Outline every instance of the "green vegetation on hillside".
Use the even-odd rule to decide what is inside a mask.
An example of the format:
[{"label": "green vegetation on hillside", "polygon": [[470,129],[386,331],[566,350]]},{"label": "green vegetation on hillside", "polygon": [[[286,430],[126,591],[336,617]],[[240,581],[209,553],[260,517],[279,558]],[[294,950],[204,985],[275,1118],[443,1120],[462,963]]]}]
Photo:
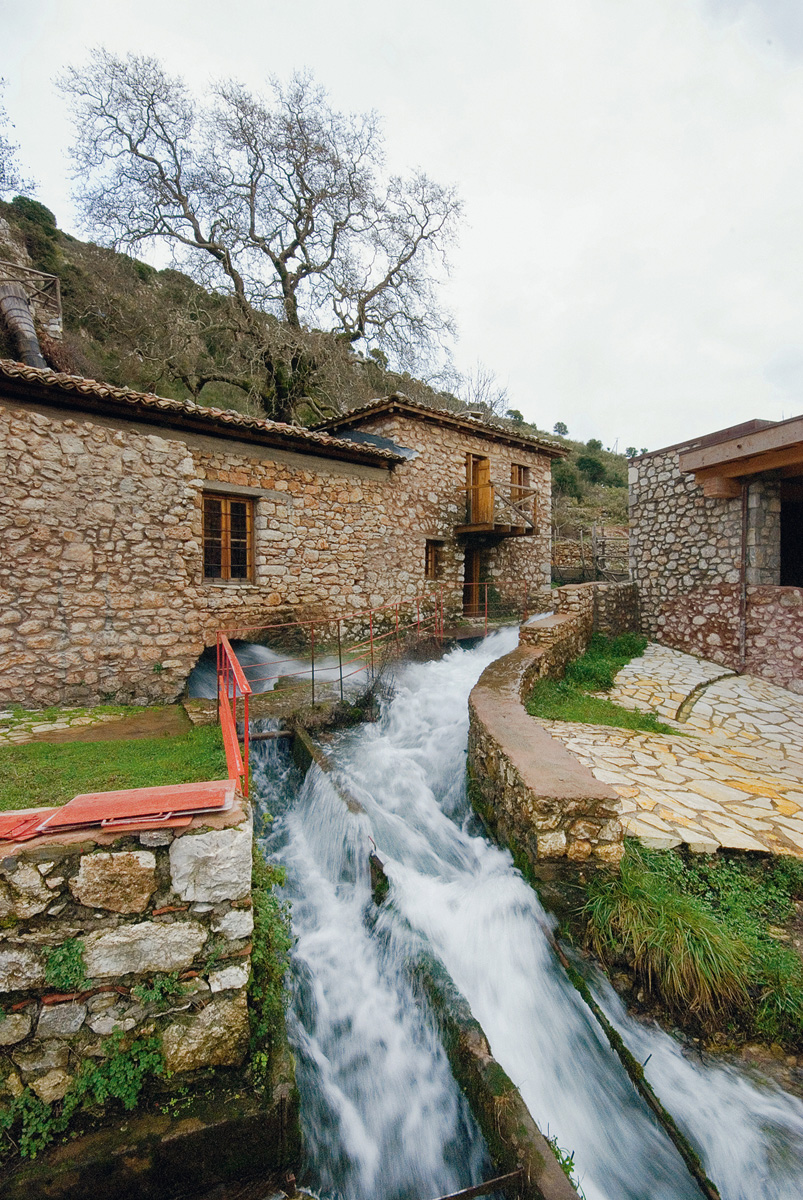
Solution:
[{"label": "green vegetation on hillside", "polygon": [[81,793],[228,778],[228,774],[219,726],[196,726],[180,736],[116,741],[50,743],[35,742],[0,748],[0,810],[61,804]]},{"label": "green vegetation on hillside", "polygon": [[688,856],[677,851],[652,851],[628,839],[620,873],[596,876],[589,884],[586,908],[588,944],[608,966],[622,965],[634,970],[641,984],[681,1020],[690,1018],[705,1030],[724,1025],[734,1037],[757,1037],[799,1049],[803,1032],[803,964],[782,926],[795,916],[795,901],[803,899],[803,861],[787,857],[753,860],[741,855]]},{"label": "green vegetation on hillside", "polygon": [[610,690],[618,671],[632,659],[643,653],[648,639],[638,634],[624,633],[613,639],[596,633],[584,654],[567,665],[564,678],[560,681],[546,678],[537,681],[526,701],[527,712],[538,718],[611,726],[655,733],[678,733],[674,729],[661,722],[654,713],[624,707],[591,693]]}]

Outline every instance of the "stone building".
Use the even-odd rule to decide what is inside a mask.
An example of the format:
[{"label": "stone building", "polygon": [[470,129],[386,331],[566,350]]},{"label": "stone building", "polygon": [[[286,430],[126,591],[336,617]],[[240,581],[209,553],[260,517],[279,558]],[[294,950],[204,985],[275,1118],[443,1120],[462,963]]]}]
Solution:
[{"label": "stone building", "polygon": [[28,703],[171,700],[181,692],[189,672],[218,629],[362,610],[443,586],[449,608],[476,607],[480,581],[536,587],[548,585],[550,552],[550,464],[561,448],[497,425],[416,405],[402,397],[390,397],[316,431],[167,399],[2,360],[0,367],[0,454],[2,458],[0,590],[0,702]]},{"label": "stone building", "polygon": [[729,668],[760,675],[794,691],[803,692],[803,416],[781,422],[753,421],[634,458],[630,465],[631,571],[638,588],[644,631],[665,644],[720,663]]}]

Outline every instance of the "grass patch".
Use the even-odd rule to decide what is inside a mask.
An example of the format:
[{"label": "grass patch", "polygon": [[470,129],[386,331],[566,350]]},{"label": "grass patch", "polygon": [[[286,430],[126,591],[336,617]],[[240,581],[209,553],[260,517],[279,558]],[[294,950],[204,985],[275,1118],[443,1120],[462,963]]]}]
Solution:
[{"label": "grass patch", "polygon": [[525,703],[528,713],[538,718],[602,725],[655,733],[674,734],[678,732],[658,719],[655,713],[625,707],[591,693],[610,689],[619,670],[633,658],[643,653],[647,643],[646,637],[632,633],[624,633],[615,638],[595,633],[585,653],[568,664],[563,680],[544,679],[537,681]]},{"label": "grass patch", "polygon": [[219,726],[197,726],[176,737],[98,742],[30,743],[0,748],[0,810],[60,804],[81,793],[228,778],[228,773]]},{"label": "grass patch", "polygon": [[676,851],[651,851],[628,839],[619,875],[591,880],[586,907],[589,944],[608,965],[624,960],[633,967],[647,988],[681,1018],[690,1014],[705,1028],[729,1014],[732,1032],[797,1047],[803,1037],[803,961],[791,946],[784,944],[782,925],[795,915],[794,900],[803,898],[803,862],[789,858],[750,860],[743,857],[704,856],[689,858]]}]

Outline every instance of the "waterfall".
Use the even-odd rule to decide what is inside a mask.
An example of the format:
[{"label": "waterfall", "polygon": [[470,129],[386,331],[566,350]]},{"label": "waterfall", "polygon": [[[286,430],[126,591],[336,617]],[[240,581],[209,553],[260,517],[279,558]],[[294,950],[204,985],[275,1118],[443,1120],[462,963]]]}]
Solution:
[{"label": "waterfall", "polygon": [[[349,813],[326,774],[313,767],[302,784],[275,746],[257,750],[257,792],[275,820],[265,846],[287,865],[295,936],[291,1035],[298,1058],[311,1183],[322,1196],[350,1200],[425,1200],[477,1180],[488,1168],[482,1140],[454,1083],[431,1022],[410,989],[403,963],[424,942],[442,961],[483,1027],[495,1056],[519,1088],[536,1122],[572,1152],[586,1200],[697,1200],[699,1193],[671,1142],[638,1096],[591,1014],[556,962],[545,937],[553,922],[505,852],[484,838],[464,794],[469,692],[487,663],[515,646],[516,630],[496,632],[472,651],[454,650],[439,661],[397,668],[394,693],[378,723],[337,734],[330,749],[335,774],[362,803],[364,813]],[[596,980],[596,993],[665,1105],[698,1149],[724,1200],[791,1200],[803,1194],[803,1104],[774,1086],[719,1063],[689,1061],[671,1036],[630,1019],[605,981]],[[370,836],[376,843],[390,881],[389,899],[377,913],[369,900],[367,863]]]}]

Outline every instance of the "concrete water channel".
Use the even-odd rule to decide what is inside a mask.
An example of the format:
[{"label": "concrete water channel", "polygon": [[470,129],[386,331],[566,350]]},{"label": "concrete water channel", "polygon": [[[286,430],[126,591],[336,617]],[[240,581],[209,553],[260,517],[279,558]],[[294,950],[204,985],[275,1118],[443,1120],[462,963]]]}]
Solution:
[{"label": "concrete water channel", "polygon": [[[262,835],[266,850],[287,867],[294,936],[290,1033],[296,1055],[306,1149],[305,1184],[326,1200],[425,1200],[479,1183],[498,1169],[482,1131],[482,1105],[468,1105],[446,1053],[436,993],[421,986],[415,964],[435,962],[469,1007],[501,1069],[512,1081],[537,1125],[574,1157],[577,1179],[587,1200],[679,1200],[703,1195],[667,1133],[635,1089],[587,1005],[570,982],[551,948],[552,921],[505,851],[488,841],[465,797],[468,694],[487,664],[516,646],[515,628],[493,634],[473,649],[454,649],[438,661],[397,665],[379,721],[333,734],[325,746],[329,771],[313,765],[304,775],[286,752],[284,739],[255,742],[251,748],[256,805],[274,816]],[[596,1002],[623,1039],[725,1200],[791,1200],[803,1193],[803,1104],[770,1083],[713,1060],[688,1060],[683,1046],[656,1027],[632,1021],[603,978],[587,978]],[[369,859],[374,848],[384,865],[389,895],[379,907],[372,898]],[[510,1098],[504,1088],[496,1106],[497,1127]]]}]

